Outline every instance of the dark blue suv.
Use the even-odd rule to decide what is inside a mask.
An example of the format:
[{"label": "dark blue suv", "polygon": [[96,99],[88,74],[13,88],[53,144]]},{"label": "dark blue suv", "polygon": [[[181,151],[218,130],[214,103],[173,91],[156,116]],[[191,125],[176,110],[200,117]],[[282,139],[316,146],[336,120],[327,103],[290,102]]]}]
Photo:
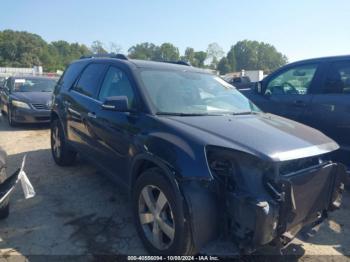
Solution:
[{"label": "dark blue suv", "polygon": [[335,142],[318,131],[293,121],[273,115],[263,113],[231,85],[211,73],[189,66],[182,62],[170,63],[130,60],[121,54],[116,56],[83,58],[70,64],[56,86],[54,93],[51,117],[51,141],[53,158],[58,165],[69,165],[73,163],[78,152],[94,163],[119,184],[126,186],[130,193],[134,218],[138,232],[147,249],[153,254],[194,254],[208,251],[219,242],[229,242],[242,252],[249,253],[261,246],[271,243],[288,243],[304,226],[318,224],[327,216],[327,212],[339,206],[345,167],[330,160],[329,155],[339,147]]}]

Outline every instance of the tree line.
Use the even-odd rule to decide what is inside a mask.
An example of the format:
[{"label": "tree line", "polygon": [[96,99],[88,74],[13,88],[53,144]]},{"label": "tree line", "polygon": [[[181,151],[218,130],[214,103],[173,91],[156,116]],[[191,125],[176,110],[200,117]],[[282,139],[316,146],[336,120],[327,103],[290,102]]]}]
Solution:
[{"label": "tree line", "polygon": [[[233,45],[227,53],[215,42],[208,45],[207,50],[196,50],[191,47],[187,47],[182,55],[180,54],[179,49],[171,43],[164,43],[160,45],[147,42],[137,44],[131,47],[127,51],[128,58],[159,61],[185,61],[196,67],[213,69],[218,71],[222,74],[243,70],[255,70],[260,69],[266,72],[270,72],[287,63],[287,57],[277,50],[273,45],[262,42],[247,40],[242,40]],[[108,46],[100,41],[94,41],[89,47],[83,44],[75,43],[69,43],[63,40],[48,43],[38,35],[27,32],[8,30],[0,31],[0,66],[7,67],[31,67],[37,65],[43,66],[45,71],[50,71],[63,70],[72,61],[80,57],[92,54],[119,53],[122,49],[118,44],[111,42]]]}]

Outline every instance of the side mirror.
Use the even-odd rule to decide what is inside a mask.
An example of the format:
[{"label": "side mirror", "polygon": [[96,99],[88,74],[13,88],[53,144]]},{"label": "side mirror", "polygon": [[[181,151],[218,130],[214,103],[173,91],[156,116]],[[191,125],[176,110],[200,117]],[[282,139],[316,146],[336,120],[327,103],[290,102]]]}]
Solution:
[{"label": "side mirror", "polygon": [[120,112],[126,112],[130,111],[128,107],[128,98],[125,96],[114,96],[112,97],[108,97],[101,106],[104,110],[108,110]]}]

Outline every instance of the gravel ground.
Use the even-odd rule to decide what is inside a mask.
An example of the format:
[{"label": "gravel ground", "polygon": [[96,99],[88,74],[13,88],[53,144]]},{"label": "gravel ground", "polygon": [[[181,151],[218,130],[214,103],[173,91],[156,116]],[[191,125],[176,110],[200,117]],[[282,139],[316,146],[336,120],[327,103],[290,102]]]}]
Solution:
[{"label": "gravel ground", "polygon": [[[132,221],[127,193],[113,184],[92,166],[79,159],[74,167],[63,168],[56,166],[51,157],[49,141],[49,131],[47,126],[22,126],[14,128],[9,127],[6,120],[0,117],[0,144],[7,152],[9,156],[8,167],[8,174],[19,167],[22,157],[27,154],[27,162],[25,170],[37,193],[36,197],[25,201],[19,186],[11,198],[11,213],[9,219],[0,222],[0,261],[5,260],[11,261],[15,258],[24,260],[24,256],[39,255],[87,255],[93,259],[96,254],[110,255],[121,254],[147,254],[138,237]],[[285,252],[294,260],[308,261],[313,260],[342,261],[350,261],[350,230],[350,193],[345,193],[342,208],[331,214],[329,219],[319,227],[318,232],[313,236],[304,241],[296,238]],[[259,252],[263,254],[276,254],[276,250],[266,248]]]}]

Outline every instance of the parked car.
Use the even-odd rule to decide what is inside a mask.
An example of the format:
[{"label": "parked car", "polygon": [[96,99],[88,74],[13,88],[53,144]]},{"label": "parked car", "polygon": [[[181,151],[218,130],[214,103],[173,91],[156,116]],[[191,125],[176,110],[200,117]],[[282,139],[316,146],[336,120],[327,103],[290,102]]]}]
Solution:
[{"label": "parked car", "polygon": [[328,57],[305,60],[289,64],[279,69],[265,78],[259,83],[258,88],[242,91],[242,93],[255,103],[258,107],[264,111],[279,115],[305,124],[320,130],[340,144],[341,150],[337,156],[338,160],[342,161],[350,167],[350,77],[350,56],[338,56],[334,57]]},{"label": "parked car", "polygon": [[250,78],[247,76],[242,76],[238,77],[231,77],[224,80],[226,81],[237,88],[238,89],[244,89],[251,88],[255,86],[255,83],[253,82],[251,82]]},{"label": "parked car", "polygon": [[6,81],[4,87],[0,88],[0,109],[2,112],[7,114],[9,124],[13,126],[19,123],[50,123],[50,108],[52,92],[57,81],[51,78],[31,76],[26,77],[18,76],[16,77],[9,77]]},{"label": "parked car", "polygon": [[190,66],[158,62],[130,60],[120,54],[106,58],[97,57],[83,58],[70,64],[58,82],[54,92],[51,119],[51,148],[54,161],[61,166],[73,164],[78,152],[90,160],[118,183],[125,186],[130,191],[133,214],[138,232],[146,248],[153,254],[193,254],[204,251],[216,241],[226,240],[237,244],[238,249],[247,253],[273,242],[286,244],[304,226],[321,222],[331,210],[339,207],[345,167],[329,160],[329,154],[338,149],[338,145],[319,131],[282,117],[263,113],[238,91],[219,77],[205,71]]},{"label": "parked car", "polygon": [[[3,183],[7,177],[6,174],[6,162],[7,156],[5,151],[0,147],[0,193],[2,188]],[[5,201],[0,201],[0,219],[4,219],[8,217],[9,215],[9,198],[7,197],[3,200]],[[0,200],[1,198],[1,193],[0,195]]]}]

